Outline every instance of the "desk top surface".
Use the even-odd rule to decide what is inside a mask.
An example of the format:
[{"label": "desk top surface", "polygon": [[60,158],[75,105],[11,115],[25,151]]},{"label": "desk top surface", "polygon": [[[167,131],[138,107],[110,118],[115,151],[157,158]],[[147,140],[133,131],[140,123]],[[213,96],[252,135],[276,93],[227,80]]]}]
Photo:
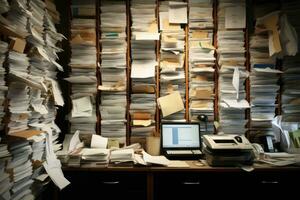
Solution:
[{"label": "desk top surface", "polygon": [[281,170],[288,171],[300,171],[300,166],[294,166],[276,167],[265,164],[260,164],[256,163],[252,166],[240,167],[213,167],[203,164],[198,161],[185,161],[188,165],[188,167],[177,167],[155,166],[141,166],[130,164],[118,164],[98,165],[97,163],[83,164],[80,166],[71,166],[63,165],[63,170],[66,171],[106,171],[125,172],[129,171],[138,172],[170,172],[175,171],[196,172],[213,172],[222,171],[226,172],[226,171],[230,172],[247,171],[283,171]]}]

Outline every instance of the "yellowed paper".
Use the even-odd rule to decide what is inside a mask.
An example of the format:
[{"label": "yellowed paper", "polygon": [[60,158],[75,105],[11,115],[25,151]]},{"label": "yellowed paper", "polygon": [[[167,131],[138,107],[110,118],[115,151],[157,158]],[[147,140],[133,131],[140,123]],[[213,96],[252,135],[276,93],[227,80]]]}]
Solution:
[{"label": "yellowed paper", "polygon": [[162,112],[163,116],[164,117],[168,116],[172,114],[180,111],[184,109],[184,105],[181,97],[179,92],[177,90],[169,95],[162,97],[158,98],[158,103]]},{"label": "yellowed paper", "polygon": [[151,120],[133,120],[133,125],[136,126],[145,126],[146,127],[151,125]]}]

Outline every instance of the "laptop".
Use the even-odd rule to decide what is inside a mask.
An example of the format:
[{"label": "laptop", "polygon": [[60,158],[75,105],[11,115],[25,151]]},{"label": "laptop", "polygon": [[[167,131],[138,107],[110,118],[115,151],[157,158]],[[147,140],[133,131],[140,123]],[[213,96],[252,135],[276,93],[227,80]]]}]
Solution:
[{"label": "laptop", "polygon": [[161,125],[161,146],[162,154],[166,156],[168,159],[175,160],[192,160],[201,158],[202,154],[201,149],[202,145],[200,133],[200,123],[166,123],[162,122]]}]

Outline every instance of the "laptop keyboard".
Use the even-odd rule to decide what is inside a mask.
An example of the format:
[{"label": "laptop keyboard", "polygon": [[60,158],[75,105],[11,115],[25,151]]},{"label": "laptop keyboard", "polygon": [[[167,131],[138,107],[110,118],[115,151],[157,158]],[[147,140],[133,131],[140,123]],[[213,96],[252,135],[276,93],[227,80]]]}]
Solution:
[{"label": "laptop keyboard", "polygon": [[194,153],[190,150],[168,150],[167,153],[168,154],[172,155],[173,154],[192,154]]},{"label": "laptop keyboard", "polygon": [[201,154],[203,153],[199,150],[167,150],[167,152],[166,150],[167,154],[171,155],[178,154],[176,155],[185,154],[194,154],[199,155],[197,154]]}]

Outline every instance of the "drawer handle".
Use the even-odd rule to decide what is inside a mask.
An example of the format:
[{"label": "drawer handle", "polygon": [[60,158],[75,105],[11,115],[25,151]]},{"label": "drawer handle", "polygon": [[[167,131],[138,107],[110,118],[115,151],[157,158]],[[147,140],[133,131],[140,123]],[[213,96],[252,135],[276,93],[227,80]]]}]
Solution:
[{"label": "drawer handle", "polygon": [[200,182],[198,181],[193,182],[187,181],[183,182],[183,185],[200,185]]},{"label": "drawer handle", "polygon": [[263,181],[265,180],[261,181],[262,184],[279,184],[279,181]]},{"label": "drawer handle", "polygon": [[115,185],[120,183],[120,181],[103,181],[103,184],[110,185]]}]

